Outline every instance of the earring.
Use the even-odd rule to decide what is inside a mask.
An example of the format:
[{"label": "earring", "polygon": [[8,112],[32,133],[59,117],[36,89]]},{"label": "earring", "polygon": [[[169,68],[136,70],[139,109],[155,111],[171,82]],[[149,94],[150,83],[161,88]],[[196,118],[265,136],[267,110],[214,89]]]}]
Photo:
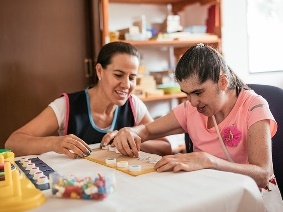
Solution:
[{"label": "earring", "polygon": [[100,76],[99,79],[98,77],[99,81],[101,80]]}]

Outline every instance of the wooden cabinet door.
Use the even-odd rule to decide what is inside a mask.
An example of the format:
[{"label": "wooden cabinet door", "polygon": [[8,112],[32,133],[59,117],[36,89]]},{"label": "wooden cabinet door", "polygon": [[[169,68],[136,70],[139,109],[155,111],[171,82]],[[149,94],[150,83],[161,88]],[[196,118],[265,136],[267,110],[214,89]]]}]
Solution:
[{"label": "wooden cabinet door", "polygon": [[26,123],[41,112],[49,103],[59,96],[63,92],[73,92],[87,87],[89,83],[89,79],[85,77],[84,64],[84,59],[92,56],[90,40],[91,40],[89,25],[89,1],[84,0],[28,0],[24,1],[20,0],[2,0],[0,6],[0,117],[0,148],[3,148],[6,140],[11,133]]}]

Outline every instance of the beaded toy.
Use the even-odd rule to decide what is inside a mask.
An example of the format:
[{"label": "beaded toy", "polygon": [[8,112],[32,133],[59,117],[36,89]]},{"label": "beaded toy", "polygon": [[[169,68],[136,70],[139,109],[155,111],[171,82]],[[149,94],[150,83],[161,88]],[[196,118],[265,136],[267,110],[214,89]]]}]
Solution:
[{"label": "beaded toy", "polygon": [[116,184],[115,179],[113,175],[105,176],[100,175],[99,173],[97,177],[78,177],[74,176],[66,177],[62,176],[55,172],[55,173],[50,174],[50,181],[52,192],[52,194],[58,197],[65,198],[79,199],[94,200],[101,200],[105,198],[114,191]]}]

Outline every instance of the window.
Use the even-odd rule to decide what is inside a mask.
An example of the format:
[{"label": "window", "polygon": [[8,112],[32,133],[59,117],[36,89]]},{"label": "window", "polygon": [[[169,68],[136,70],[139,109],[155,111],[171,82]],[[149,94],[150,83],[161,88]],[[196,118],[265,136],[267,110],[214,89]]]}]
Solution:
[{"label": "window", "polygon": [[247,21],[249,61],[249,68],[250,72],[283,71],[283,0],[247,0]]}]

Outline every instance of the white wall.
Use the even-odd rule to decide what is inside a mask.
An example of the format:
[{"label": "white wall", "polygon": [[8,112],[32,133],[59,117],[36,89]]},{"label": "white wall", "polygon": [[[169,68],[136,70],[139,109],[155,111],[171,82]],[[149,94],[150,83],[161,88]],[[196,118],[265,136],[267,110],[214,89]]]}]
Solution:
[{"label": "white wall", "polygon": [[[246,14],[247,8],[247,0],[222,0],[222,19],[223,23],[222,28],[222,38],[223,53],[225,58],[227,62],[238,75],[243,80],[247,83],[254,83],[275,85],[279,87],[283,88],[283,71],[276,72],[254,73],[249,73],[248,58],[248,50],[247,27],[247,18]],[[272,52],[266,52],[266,57],[272,57]],[[268,42],[268,38],[267,38],[261,42]],[[258,46],[258,51],[261,51],[260,46]],[[283,57],[282,60],[283,63]]]},{"label": "white wall", "polygon": [[[167,12],[167,8],[165,5],[159,6],[161,5],[147,4],[132,4],[114,3],[110,3],[109,6],[109,30],[112,31],[127,28],[132,25],[134,19],[142,15],[146,15],[146,21],[149,28],[152,23],[162,23],[166,16]],[[169,57],[168,48],[157,47],[140,47],[137,49],[141,52],[142,58],[141,63],[147,67],[147,72],[156,71],[160,71],[168,69],[168,61]]]},{"label": "white wall", "polygon": [[162,23],[166,16],[166,12],[167,10],[166,6],[162,6],[151,4],[132,4],[114,3],[110,3],[109,6],[109,28],[110,30],[114,30],[126,28],[132,25],[133,20],[137,17],[142,16],[140,15],[145,15],[148,23],[156,22],[157,23]]}]

